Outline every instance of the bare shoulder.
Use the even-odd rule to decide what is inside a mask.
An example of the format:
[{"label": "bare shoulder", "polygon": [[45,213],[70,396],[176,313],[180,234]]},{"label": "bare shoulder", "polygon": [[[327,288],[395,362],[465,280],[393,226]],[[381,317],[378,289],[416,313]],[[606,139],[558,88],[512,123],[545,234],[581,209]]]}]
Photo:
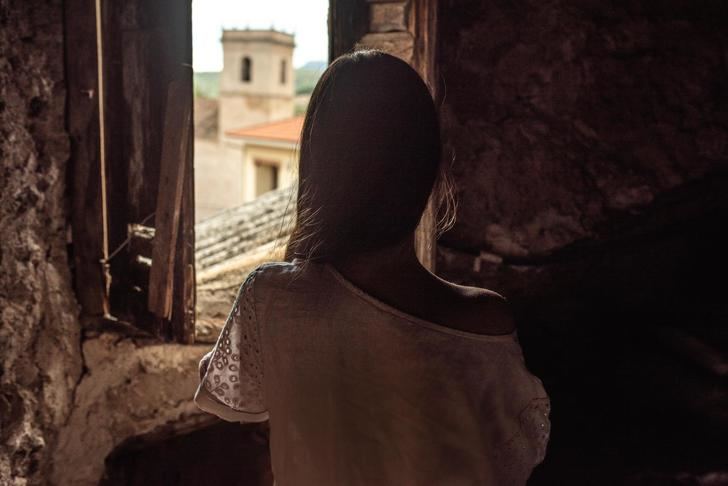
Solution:
[{"label": "bare shoulder", "polygon": [[299,272],[299,267],[292,263],[283,261],[271,261],[260,265],[250,272],[248,279],[254,280],[257,288],[264,287],[270,285],[276,285],[291,279],[296,274]]},{"label": "bare shoulder", "polygon": [[463,329],[480,334],[497,335],[509,334],[515,331],[516,327],[514,316],[509,303],[504,296],[494,291],[483,288],[456,284],[443,280],[457,304],[455,314],[456,321]]},{"label": "bare shoulder", "polygon": [[295,293],[300,295],[309,294],[320,288],[319,282],[321,273],[323,269],[320,265],[309,264],[303,265],[295,262],[277,261],[272,261],[261,264],[250,273],[255,283],[255,294],[257,298],[262,299],[280,292],[288,294]]}]

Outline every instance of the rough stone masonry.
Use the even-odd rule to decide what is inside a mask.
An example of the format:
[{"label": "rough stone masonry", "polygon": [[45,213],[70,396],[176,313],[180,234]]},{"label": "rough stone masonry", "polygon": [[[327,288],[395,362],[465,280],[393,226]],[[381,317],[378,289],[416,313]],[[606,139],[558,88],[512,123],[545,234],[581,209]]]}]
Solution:
[{"label": "rough stone masonry", "polygon": [[64,128],[63,34],[61,1],[27,1],[0,0],[0,198],[0,388],[0,474],[3,484],[39,484],[48,471],[47,451],[54,447],[57,432],[64,424],[72,407],[74,388],[81,375],[80,329],[77,319],[78,309],[73,297],[66,248],[67,222],[65,188],[66,165],[69,153],[69,141]]}]

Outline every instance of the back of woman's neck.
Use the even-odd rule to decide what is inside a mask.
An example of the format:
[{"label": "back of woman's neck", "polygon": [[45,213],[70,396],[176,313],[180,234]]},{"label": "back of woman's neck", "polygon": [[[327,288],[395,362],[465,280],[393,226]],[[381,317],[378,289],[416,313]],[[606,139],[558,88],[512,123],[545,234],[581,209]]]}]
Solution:
[{"label": "back of woman's neck", "polygon": [[380,277],[395,272],[399,274],[405,273],[418,272],[423,269],[416,255],[414,243],[414,236],[394,245],[366,252],[356,254],[336,259],[332,263],[344,276],[366,280],[374,276]]}]

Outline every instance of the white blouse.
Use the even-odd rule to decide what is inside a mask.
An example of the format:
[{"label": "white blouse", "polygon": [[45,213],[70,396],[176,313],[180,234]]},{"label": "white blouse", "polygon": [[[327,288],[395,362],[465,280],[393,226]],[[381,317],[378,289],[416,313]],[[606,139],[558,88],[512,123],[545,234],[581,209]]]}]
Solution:
[{"label": "white blouse", "polygon": [[336,485],[524,485],[534,466],[543,460],[549,435],[549,400],[540,380],[527,371],[515,333],[501,336],[481,335],[452,329],[405,313],[366,294],[328,264],[272,263],[259,267],[248,276],[214,348],[207,356],[210,362],[194,398],[199,407],[226,420],[246,422],[270,421],[272,467],[277,486]]}]

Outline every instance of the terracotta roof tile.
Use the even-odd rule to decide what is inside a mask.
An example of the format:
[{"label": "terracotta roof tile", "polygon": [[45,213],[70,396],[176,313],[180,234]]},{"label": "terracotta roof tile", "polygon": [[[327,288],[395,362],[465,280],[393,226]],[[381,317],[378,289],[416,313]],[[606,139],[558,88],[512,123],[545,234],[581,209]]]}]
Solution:
[{"label": "terracotta roof tile", "polygon": [[229,130],[224,133],[229,136],[239,138],[253,138],[293,142],[298,143],[303,124],[304,116],[299,116],[292,118],[250,126],[242,128]]},{"label": "terracotta roof tile", "polygon": [[290,223],[292,212],[295,207],[296,185],[270,191],[251,201],[236,207],[225,210],[196,224],[195,257],[197,270],[201,271],[240,256],[276,239],[288,235],[291,229]]}]

